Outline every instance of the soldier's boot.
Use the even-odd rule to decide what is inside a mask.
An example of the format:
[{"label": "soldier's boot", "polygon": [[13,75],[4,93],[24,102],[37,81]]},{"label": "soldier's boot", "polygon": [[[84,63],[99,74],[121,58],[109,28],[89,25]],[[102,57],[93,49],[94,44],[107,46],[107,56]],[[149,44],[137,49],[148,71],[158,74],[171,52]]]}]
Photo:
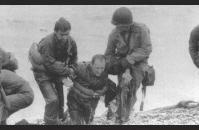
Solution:
[{"label": "soldier's boot", "polygon": [[114,112],[112,110],[110,104],[108,107],[107,118],[107,120],[110,120],[114,118]]},{"label": "soldier's boot", "polygon": [[115,121],[115,125],[121,125],[122,123],[122,121],[120,117],[116,117]]}]

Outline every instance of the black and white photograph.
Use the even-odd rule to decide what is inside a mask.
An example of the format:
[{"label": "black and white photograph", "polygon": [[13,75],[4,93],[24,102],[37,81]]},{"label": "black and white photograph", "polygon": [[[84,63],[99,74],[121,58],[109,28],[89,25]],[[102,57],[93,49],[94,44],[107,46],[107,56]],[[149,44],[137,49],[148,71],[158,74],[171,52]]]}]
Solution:
[{"label": "black and white photograph", "polygon": [[0,125],[199,125],[199,5],[0,5]]}]

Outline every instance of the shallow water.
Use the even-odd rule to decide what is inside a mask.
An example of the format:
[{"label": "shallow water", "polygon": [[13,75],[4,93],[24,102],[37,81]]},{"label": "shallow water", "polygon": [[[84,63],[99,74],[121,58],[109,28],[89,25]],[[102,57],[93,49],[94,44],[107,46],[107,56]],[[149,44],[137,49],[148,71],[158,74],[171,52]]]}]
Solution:
[{"label": "shallow water", "polygon": [[[108,35],[114,27],[110,23],[113,11],[122,5],[112,6],[99,5],[97,6],[30,6],[18,6],[0,6],[0,46],[9,51],[14,52],[19,61],[19,69],[17,73],[29,81],[35,93],[35,100],[31,106],[12,115],[9,119],[9,124],[12,124],[17,121],[24,118],[30,121],[43,117],[44,107],[45,102],[34,80],[32,72],[30,70],[30,64],[27,57],[28,50],[32,42],[39,42],[40,39],[53,31],[54,24],[57,19],[62,16],[68,19],[72,25],[72,30],[71,35],[73,36],[77,43],[79,55],[79,61],[86,60],[90,60],[93,55],[97,53],[104,53],[106,47]],[[193,64],[189,55],[188,48],[188,41],[190,32],[199,22],[199,6],[166,6],[152,5],[148,6],[144,5],[140,6],[132,6],[128,6],[132,10],[135,21],[145,23],[150,28],[152,44],[153,44],[153,51],[149,60],[149,63],[155,67],[156,71],[156,81],[155,86],[147,88],[147,96],[145,102],[145,110],[176,104],[179,100],[192,100],[199,101],[199,73],[197,68]],[[104,104],[100,103],[97,109],[96,115],[98,116],[105,112]],[[138,101],[134,109],[138,112],[138,109],[141,97],[140,89],[137,94],[138,96]],[[116,77],[112,78],[116,81]]]}]

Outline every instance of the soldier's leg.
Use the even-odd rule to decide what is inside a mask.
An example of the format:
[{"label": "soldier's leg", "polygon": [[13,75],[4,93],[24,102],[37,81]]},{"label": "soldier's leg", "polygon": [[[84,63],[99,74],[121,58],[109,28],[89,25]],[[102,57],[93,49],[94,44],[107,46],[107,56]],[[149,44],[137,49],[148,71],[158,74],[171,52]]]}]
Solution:
[{"label": "soldier's leg", "polygon": [[123,95],[125,95],[123,90],[123,94],[122,92],[121,83],[122,79],[122,75],[119,75],[118,78],[118,86],[119,90],[118,94],[116,98],[116,104],[117,108],[116,115],[116,123],[120,123],[121,122],[122,112],[124,111],[126,110],[121,111],[123,110],[121,109],[125,109],[123,108],[126,107],[121,104],[124,104],[122,99],[126,99],[124,97],[122,98]]},{"label": "soldier's leg", "polygon": [[57,80],[56,82],[55,80],[55,87],[57,91],[59,102],[59,117],[60,119],[64,119],[64,96],[63,87],[63,83],[61,81]]},{"label": "soldier's leg", "polygon": [[54,87],[52,82],[48,81],[44,81],[39,84],[39,87],[44,98],[46,103],[45,107],[44,120],[47,125],[56,125],[58,124],[58,120],[59,106],[59,102],[56,90]]},{"label": "soldier's leg", "polygon": [[91,109],[92,107],[89,121],[90,124],[93,120],[95,115],[95,111],[99,101],[98,97],[97,99],[93,99],[91,103]]},{"label": "soldier's leg", "polygon": [[77,98],[75,93],[73,91],[69,90],[67,97],[67,103],[69,115],[70,115],[71,125],[81,125],[83,123],[83,119],[81,114],[83,113],[85,113],[80,110],[82,109],[76,99]]},{"label": "soldier's leg", "polygon": [[51,78],[44,73],[40,72],[33,71],[34,76],[37,83],[44,98],[46,103],[45,108],[44,116],[44,120],[47,125],[49,124],[50,125],[55,125],[59,123],[58,118],[59,102],[56,89],[55,90],[54,84],[51,80]]},{"label": "soldier's leg", "polygon": [[24,83],[24,85],[20,87],[20,89],[16,91],[12,94],[6,96],[7,99],[10,104],[10,108],[8,109],[4,108],[2,112],[3,112],[2,119],[2,120],[6,120],[10,115],[16,112],[21,109],[25,108],[32,104],[34,97],[33,91],[27,82],[25,85]]},{"label": "soldier's leg", "polygon": [[8,111],[9,115],[10,115],[19,110],[27,107],[32,104],[34,98],[33,93],[28,93],[29,92],[25,93],[19,93],[6,96],[7,100],[9,101],[11,106],[9,110]]},{"label": "soldier's leg", "polygon": [[124,84],[123,81],[120,81],[121,86],[121,90],[119,100],[119,108],[118,106],[119,115],[121,123],[122,123],[128,120],[128,115],[129,111],[128,113],[129,109],[128,107],[129,101],[129,96],[128,94],[130,90],[129,89],[129,84]]},{"label": "soldier's leg", "polygon": [[109,108],[108,109],[107,116],[107,120],[110,120],[114,117],[115,113],[116,109],[115,111],[116,105],[116,97],[118,93],[118,90],[115,83],[113,81],[109,80],[108,79],[109,84],[108,82],[108,89],[106,93],[105,92],[105,97],[104,101],[105,103],[105,107]]},{"label": "soldier's leg", "polygon": [[142,69],[138,67],[136,67],[132,70],[132,74],[133,80],[131,80],[130,93],[129,91],[128,98],[129,96],[128,101],[129,99],[128,108],[129,110],[127,111],[129,112],[128,114],[129,116],[132,110],[133,110],[133,106],[134,106],[137,100],[137,96],[136,95],[137,91],[139,88],[144,77],[144,73]]}]

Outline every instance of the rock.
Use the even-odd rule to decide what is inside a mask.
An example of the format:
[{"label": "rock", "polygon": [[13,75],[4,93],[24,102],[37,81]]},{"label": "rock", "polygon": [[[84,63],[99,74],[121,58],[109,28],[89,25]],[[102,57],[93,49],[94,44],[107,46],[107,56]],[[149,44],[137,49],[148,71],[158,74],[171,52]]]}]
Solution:
[{"label": "rock", "polygon": [[[160,108],[155,109],[147,111],[140,112],[134,113],[131,114],[130,119],[127,123],[124,123],[124,125],[198,125],[199,123],[198,118],[199,120],[199,103],[194,101],[181,101],[176,105]],[[111,120],[107,121],[105,117],[105,115],[95,118],[92,124],[99,125],[115,125],[114,120]]]}]

